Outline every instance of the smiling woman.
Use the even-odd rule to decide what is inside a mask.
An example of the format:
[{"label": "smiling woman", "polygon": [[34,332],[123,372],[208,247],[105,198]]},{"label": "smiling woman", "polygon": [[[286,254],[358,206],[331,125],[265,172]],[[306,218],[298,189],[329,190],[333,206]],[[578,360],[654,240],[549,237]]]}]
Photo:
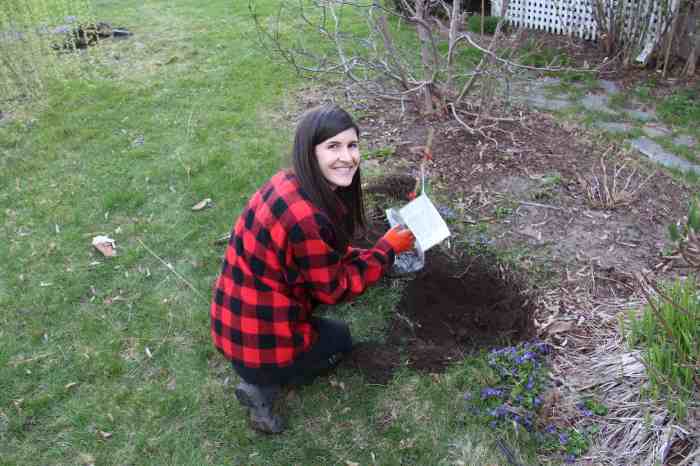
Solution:
[{"label": "smiling woman", "polygon": [[343,322],[315,317],[312,312],[319,303],[334,304],[356,297],[381,278],[393,263],[395,255],[411,248],[414,240],[410,230],[390,229],[371,249],[359,249],[348,246],[356,227],[364,224],[360,178],[358,138],[361,132],[350,116],[337,106],[322,106],[304,113],[297,128],[293,151],[293,169],[276,174],[252,196],[233,228],[211,304],[211,333],[214,344],[232,363],[234,369],[244,381],[235,389],[239,402],[250,410],[251,427],[269,433],[280,433],[283,429],[282,419],[272,413],[272,405],[284,384],[308,383],[316,376],[334,367],[353,347],[348,325]]}]

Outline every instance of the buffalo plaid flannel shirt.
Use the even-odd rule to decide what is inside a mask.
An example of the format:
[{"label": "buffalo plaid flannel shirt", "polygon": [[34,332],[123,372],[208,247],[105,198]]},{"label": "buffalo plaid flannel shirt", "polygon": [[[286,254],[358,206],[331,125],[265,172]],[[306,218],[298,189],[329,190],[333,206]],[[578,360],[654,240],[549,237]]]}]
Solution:
[{"label": "buffalo plaid flannel shirt", "polygon": [[308,351],[318,337],[310,321],[313,309],[317,303],[334,304],[359,295],[369,286],[379,280],[393,262],[395,253],[388,242],[382,238],[371,250],[349,248],[344,256],[333,249],[333,230],[329,219],[302,192],[295,176],[288,172],[280,172],[254,194],[234,226],[225,254],[222,270],[215,284],[211,309],[211,333],[214,344],[227,358],[244,367],[270,369],[288,366],[303,352]]}]

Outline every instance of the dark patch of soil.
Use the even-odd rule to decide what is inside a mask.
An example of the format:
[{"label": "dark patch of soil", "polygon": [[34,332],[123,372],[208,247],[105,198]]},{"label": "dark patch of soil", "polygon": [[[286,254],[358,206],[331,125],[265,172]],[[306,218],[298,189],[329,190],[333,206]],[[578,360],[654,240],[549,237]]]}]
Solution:
[{"label": "dark patch of soil", "polygon": [[[515,273],[498,267],[494,262],[483,256],[452,259],[444,253],[432,250],[427,254],[425,267],[408,281],[391,323],[386,345],[374,342],[359,344],[348,358],[348,364],[362,373],[369,382],[383,384],[389,381],[403,358],[412,369],[432,373],[441,372],[452,362],[460,359],[466,353],[485,347],[531,338],[534,334],[534,302],[524,288],[526,282]],[[371,244],[382,227],[369,228],[370,238],[365,241]]]},{"label": "dark patch of soil", "polygon": [[532,306],[527,306],[528,299],[518,279],[507,276],[507,272],[502,273],[494,263],[490,263],[485,256],[467,257],[465,261],[454,262],[441,252],[428,254],[425,267],[408,285],[397,309],[407,320],[395,319],[396,324],[392,330],[392,336],[419,340],[432,345],[458,348],[480,346],[495,343],[499,340],[519,340],[532,335]]},{"label": "dark patch of soil", "polygon": [[397,347],[374,342],[363,342],[356,345],[351,353],[343,362],[343,364],[358,370],[365,378],[369,383],[380,384],[387,384],[391,379],[395,370],[400,365],[400,354]]}]

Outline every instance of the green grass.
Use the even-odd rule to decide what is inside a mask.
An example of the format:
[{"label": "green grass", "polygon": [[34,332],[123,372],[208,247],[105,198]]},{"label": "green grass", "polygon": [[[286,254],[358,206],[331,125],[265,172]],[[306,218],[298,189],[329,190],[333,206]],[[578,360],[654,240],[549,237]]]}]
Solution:
[{"label": "green grass", "polygon": [[695,88],[676,92],[667,97],[657,106],[657,110],[661,119],[666,122],[673,125],[696,129],[698,120],[700,122],[700,88]]},{"label": "green grass", "polygon": [[[214,241],[226,233],[251,193],[282,165],[298,108],[293,94],[304,82],[291,71],[272,62],[261,51],[245,2],[176,0],[101,2],[95,3],[95,16],[130,29],[135,35],[126,41],[108,41],[77,56],[80,73],[51,81],[43,107],[15,101],[7,103],[14,118],[0,126],[0,321],[0,465],[76,465],[337,464],[502,464],[492,433],[464,417],[465,366],[457,365],[437,378],[403,369],[388,386],[370,385],[348,368],[286,397],[287,434],[277,437],[259,436],[248,429],[244,412],[231,395],[238,378],[210,343],[208,305],[211,284],[219,270],[223,247]],[[353,303],[332,309],[332,314],[348,320],[356,338],[382,340],[401,288],[388,280]],[[99,233],[114,237],[119,255],[108,260],[95,251],[90,240]],[[511,440],[518,455],[534,462],[534,450]],[[213,199],[213,207],[196,213],[190,207],[205,197]],[[258,4],[263,15],[273,11],[271,2]]]},{"label": "green grass", "polygon": [[639,316],[630,316],[628,328],[628,340],[631,345],[641,349],[643,358],[651,383],[646,389],[647,395],[653,398],[661,398],[666,400],[676,416],[682,419],[686,417],[688,403],[696,401],[700,389],[698,367],[700,360],[700,350],[697,343],[700,336],[700,305],[695,277],[690,276],[683,282],[678,281],[663,288],[662,296],[652,298],[644,308]]}]

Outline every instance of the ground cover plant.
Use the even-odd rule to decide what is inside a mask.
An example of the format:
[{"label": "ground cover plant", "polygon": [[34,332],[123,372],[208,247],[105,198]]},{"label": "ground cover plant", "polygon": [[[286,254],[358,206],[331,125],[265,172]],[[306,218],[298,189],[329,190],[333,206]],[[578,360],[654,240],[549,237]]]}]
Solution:
[{"label": "ground cover plant", "polygon": [[[305,82],[261,53],[247,5],[226,1],[103,2],[93,3],[94,18],[128,27],[135,35],[126,41],[107,41],[71,57],[80,60],[82,74],[48,81],[44,110],[2,95],[0,129],[0,235],[0,313],[0,464],[517,464],[552,464],[568,459],[598,462],[601,449],[584,450],[604,440],[612,453],[625,430],[605,420],[606,410],[629,415],[629,403],[611,402],[604,396],[630,368],[612,364],[579,382],[577,372],[594,365],[580,356],[603,348],[615,315],[631,298],[629,271],[657,265],[667,225],[686,213],[690,186],[641,162],[638,172],[654,176],[623,209],[590,207],[578,177],[592,174],[609,147],[544,115],[515,107],[529,117],[526,127],[511,122],[492,135],[500,144],[487,144],[451,119],[427,118],[361,94],[344,101],[343,90]],[[483,299],[467,332],[448,328],[450,313],[441,315],[441,333],[430,334],[429,317],[401,299],[409,293],[430,303],[417,277],[391,277],[354,302],[324,311],[348,321],[365,352],[355,354],[336,373],[307,387],[287,391],[282,404],[291,425],[283,437],[265,437],[251,432],[232,391],[238,379],[209,342],[208,298],[231,222],[251,193],[281,165],[293,121],[303,108],[332,99],[351,109],[365,130],[366,173],[416,173],[429,125],[435,129],[434,159],[428,166],[431,194],[449,218],[454,237],[429,264],[448,263],[452,268],[424,271],[432,287],[443,281],[455,286],[441,296],[445,309],[464,283],[475,289],[483,276],[528,317],[488,342],[489,350],[473,353],[473,336],[489,334],[488,307],[504,304]],[[685,446],[698,440],[673,429],[674,421],[663,418],[653,432],[668,428],[669,451],[688,456]],[[105,258],[90,245],[95,235],[108,235],[116,241],[117,257]],[[608,153],[609,163],[637,167],[638,159],[616,146]],[[512,332],[522,341],[536,335],[547,339],[549,345],[505,343]],[[532,281],[497,283],[513,271],[527,275]],[[505,402],[504,410],[521,412],[520,424],[496,411]],[[257,2],[258,14],[273,16],[272,3]],[[646,437],[638,441],[639,458],[648,451]],[[475,67],[480,52],[464,56]],[[392,364],[368,367],[383,357]],[[538,428],[529,435],[526,418]],[[471,260],[488,258],[486,268]],[[518,367],[517,376],[502,371]],[[611,377],[601,384],[600,372]]]}]

